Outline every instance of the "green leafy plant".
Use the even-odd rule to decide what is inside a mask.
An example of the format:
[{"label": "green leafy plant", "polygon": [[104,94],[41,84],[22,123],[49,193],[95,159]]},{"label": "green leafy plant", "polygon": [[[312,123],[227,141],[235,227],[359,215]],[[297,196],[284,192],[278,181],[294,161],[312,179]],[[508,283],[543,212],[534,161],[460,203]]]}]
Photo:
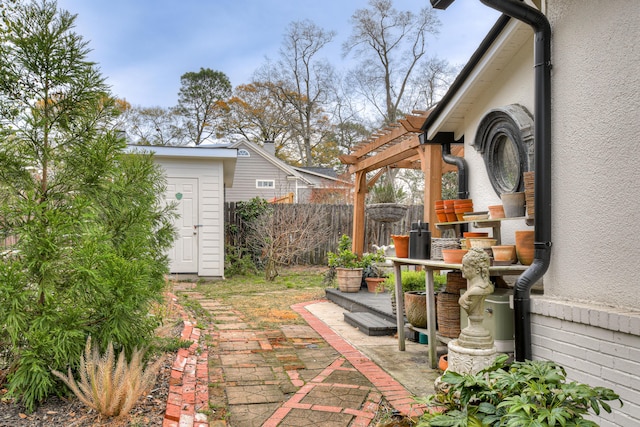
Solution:
[{"label": "green leafy plant", "polygon": [[343,234],[340,239],[338,245],[337,252],[329,252],[327,253],[329,267],[334,268],[356,268],[360,267],[358,260],[358,255],[351,250],[352,244],[351,238],[347,235]]},{"label": "green leafy plant", "polygon": [[225,265],[224,269],[225,273],[225,277],[228,277],[240,275],[255,274],[259,271],[250,252],[245,248],[241,247],[237,247],[227,244],[225,247]]},{"label": "green leafy plant", "polygon": [[368,203],[376,204],[379,203],[402,203],[406,199],[407,195],[405,191],[401,188],[396,189],[390,180],[385,179],[372,187],[371,188],[368,195]]},{"label": "green leafy plant", "polygon": [[259,270],[261,263],[261,253],[256,248],[252,248],[249,242],[252,226],[261,216],[270,211],[272,207],[266,200],[259,197],[255,197],[248,201],[241,201],[236,204],[236,209],[237,223],[232,223],[227,225],[231,242],[225,246],[225,276],[251,274]]},{"label": "green leafy plant", "polygon": [[351,238],[347,235],[343,234],[339,241],[337,252],[330,252],[327,254],[329,267],[336,268],[361,268],[365,269],[371,267],[374,263],[381,262],[385,260],[384,252],[381,249],[373,253],[364,253],[361,258],[351,250],[352,244]]},{"label": "green leafy plant", "polygon": [[622,404],[619,396],[610,389],[602,387],[594,387],[574,382],[566,383],[566,370],[551,361],[537,361],[515,362],[509,366],[505,365],[508,359],[506,355],[500,355],[492,365],[474,375],[465,375],[447,371],[442,378],[446,391],[428,397],[422,401],[432,408],[433,412],[427,411],[420,419],[417,427],[434,426],[504,426],[511,427],[534,426],[573,426],[596,427],[597,423],[582,418],[591,411],[597,415],[603,410],[610,414],[611,408],[607,402],[617,400]]},{"label": "green leafy plant", "polygon": [[386,271],[377,264],[377,263],[381,261],[376,261],[364,268],[363,273],[363,277],[368,278],[366,277],[375,278],[384,278],[388,277]]},{"label": "green leafy plant", "polygon": [[[426,272],[423,270],[418,271],[410,270],[403,271],[401,276],[403,292],[416,291],[424,291],[425,289]],[[434,292],[439,293],[446,284],[446,275],[434,273]],[[395,273],[390,274],[385,283],[388,287],[395,287]]]},{"label": "green leafy plant", "polygon": [[69,367],[67,376],[53,369],[52,373],[63,381],[83,403],[106,417],[127,415],[141,395],[150,390],[155,381],[157,370],[163,359],[159,359],[145,369],[143,361],[144,351],[135,348],[128,363],[123,349],[116,360],[112,342],[107,347],[105,355],[100,355],[97,347],[91,347],[91,338],[89,337],[86,343],[84,354],[80,359],[79,368],[80,381],[76,382]]}]

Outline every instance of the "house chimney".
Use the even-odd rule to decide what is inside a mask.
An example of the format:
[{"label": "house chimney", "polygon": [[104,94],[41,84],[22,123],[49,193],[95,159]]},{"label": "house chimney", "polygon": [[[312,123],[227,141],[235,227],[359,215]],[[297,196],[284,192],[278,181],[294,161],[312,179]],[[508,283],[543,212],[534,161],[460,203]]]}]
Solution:
[{"label": "house chimney", "polygon": [[263,143],[263,148],[270,154],[275,156],[275,145],[274,141],[270,141],[266,140]]}]

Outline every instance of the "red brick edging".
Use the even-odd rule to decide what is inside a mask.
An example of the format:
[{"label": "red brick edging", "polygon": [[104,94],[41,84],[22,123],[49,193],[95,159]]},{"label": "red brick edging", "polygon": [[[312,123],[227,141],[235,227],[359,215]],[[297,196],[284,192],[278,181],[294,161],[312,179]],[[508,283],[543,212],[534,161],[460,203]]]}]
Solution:
[{"label": "red brick edging", "polygon": [[[208,427],[207,414],[198,411],[208,409],[208,354],[206,345],[200,342],[201,330],[195,327],[183,310],[181,310],[184,324],[181,339],[194,342],[188,349],[180,349],[172,366],[169,394],[162,427]],[[307,310],[306,306],[327,300],[318,300],[296,304],[291,306],[322,338],[341,354],[378,389],[392,407],[405,416],[420,416],[425,409],[421,406],[416,404],[410,392],[361,352],[346,342],[323,322]],[[302,396],[308,392],[307,388],[323,385],[318,382],[325,376],[321,374],[318,379],[302,386],[291,401],[287,402],[272,415],[269,425],[277,425],[291,408],[297,407],[296,396]],[[356,415],[355,426],[368,426],[378,406],[379,394],[372,391],[367,398],[363,411],[355,411],[352,415]],[[304,383],[297,378],[294,372],[287,372],[295,385],[300,386]],[[341,408],[318,407],[317,410],[333,411]],[[169,294],[173,304],[180,308],[176,304],[177,298],[173,295]],[[336,369],[341,367],[330,367],[327,369]]]},{"label": "red brick edging", "polygon": [[295,311],[326,341],[341,354],[378,389],[393,408],[397,410],[403,415],[411,417],[423,415],[424,410],[424,406],[416,404],[412,394],[409,391],[386,372],[362,353],[344,340],[326,324],[319,319],[306,309],[306,306],[327,301],[325,300],[312,301],[296,304],[290,307]]},{"label": "red brick edging", "polygon": [[[169,394],[162,427],[208,427],[207,415],[198,411],[208,409],[208,352],[205,344],[200,342],[201,330],[195,327],[183,310],[182,314],[184,326],[180,339],[193,341],[189,349],[180,349],[172,366],[171,374],[169,382]],[[175,296],[170,294],[169,296],[174,304],[178,300]]]}]

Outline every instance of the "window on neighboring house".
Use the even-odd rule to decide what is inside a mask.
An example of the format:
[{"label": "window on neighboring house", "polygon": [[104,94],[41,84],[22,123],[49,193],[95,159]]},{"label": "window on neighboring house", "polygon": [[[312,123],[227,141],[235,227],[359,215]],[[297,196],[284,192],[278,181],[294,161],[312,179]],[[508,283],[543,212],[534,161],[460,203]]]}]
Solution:
[{"label": "window on neighboring house", "polygon": [[261,189],[271,189],[275,187],[275,180],[256,180],[256,188]]},{"label": "window on neighboring house", "polygon": [[249,151],[245,149],[238,149],[237,154],[238,157],[251,157]]}]

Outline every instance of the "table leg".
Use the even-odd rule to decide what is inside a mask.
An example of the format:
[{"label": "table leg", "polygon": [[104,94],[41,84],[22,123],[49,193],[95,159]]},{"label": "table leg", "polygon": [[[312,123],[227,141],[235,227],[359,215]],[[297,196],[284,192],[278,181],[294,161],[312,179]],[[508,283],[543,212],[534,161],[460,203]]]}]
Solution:
[{"label": "table leg", "polygon": [[429,361],[432,369],[437,368],[437,349],[436,326],[436,308],[435,304],[434,281],[433,270],[429,269],[426,269],[426,289],[427,313],[428,317],[427,322],[428,344]]},{"label": "table leg", "polygon": [[399,351],[405,351],[405,344],[404,321],[404,305],[402,285],[401,270],[401,266],[398,262],[394,262],[395,278],[395,287],[396,313],[397,325],[398,343],[398,347]]}]

